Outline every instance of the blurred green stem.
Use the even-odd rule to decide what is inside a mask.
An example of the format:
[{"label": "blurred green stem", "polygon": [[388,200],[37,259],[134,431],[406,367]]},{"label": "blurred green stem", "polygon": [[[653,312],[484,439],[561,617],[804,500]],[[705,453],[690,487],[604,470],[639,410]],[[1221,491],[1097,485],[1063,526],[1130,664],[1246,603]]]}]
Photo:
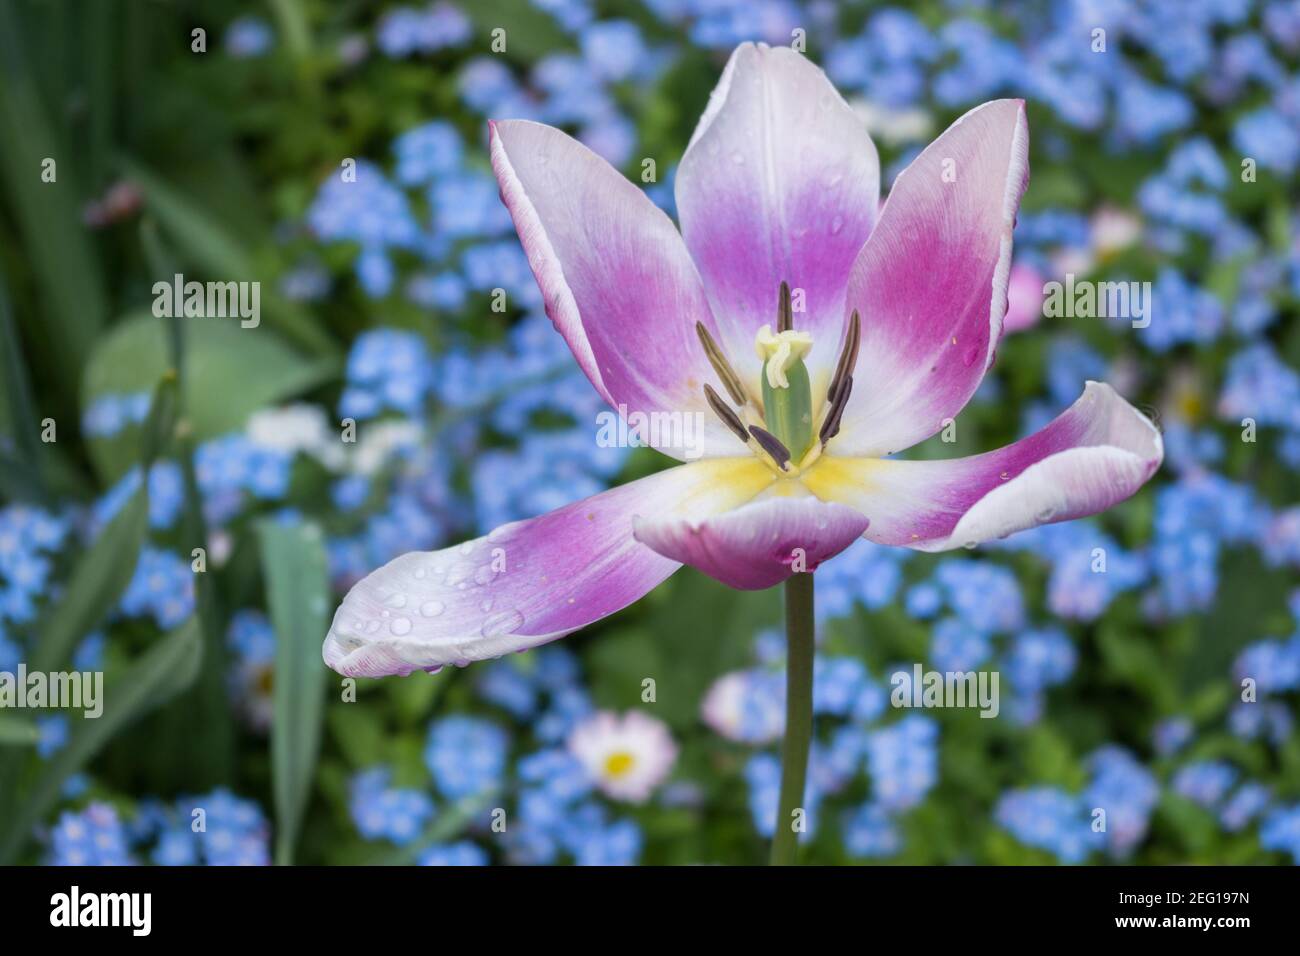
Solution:
[{"label": "blurred green stem", "polygon": [[813,575],[809,573],[794,573],[785,583],[785,615],[787,638],[787,671],[785,731],[782,750],[782,771],[779,800],[770,860],[771,865],[795,865],[799,831],[803,830],[803,820],[796,831],[795,811],[800,808],[804,793],[813,722],[814,600]]}]

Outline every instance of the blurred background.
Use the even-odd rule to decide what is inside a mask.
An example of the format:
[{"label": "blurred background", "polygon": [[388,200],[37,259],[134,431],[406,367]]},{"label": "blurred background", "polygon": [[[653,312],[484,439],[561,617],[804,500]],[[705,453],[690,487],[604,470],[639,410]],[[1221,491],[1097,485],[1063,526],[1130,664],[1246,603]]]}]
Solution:
[{"label": "blurred background", "polygon": [[[991,449],[1035,429],[1075,400],[1087,378],[1104,379],[1161,423],[1167,463],[1138,496],[1096,519],[1047,527],[975,551],[933,556],[858,544],[816,573],[820,648],[805,860],[823,863],[1293,863],[1300,859],[1300,506],[1300,189],[1300,3],[1295,0],[835,3],[818,0],[496,0],[423,3],[2,0],[0,29],[0,669],[103,671],[104,716],[0,709],[0,863],[762,863],[776,804],[783,676],[778,592],[734,593],[687,568],[630,610],[544,649],[460,670],[346,685],[321,665],[319,646],[341,594],[358,578],[403,551],[443,547],[664,467],[656,452],[596,446],[597,397],[550,325],[486,160],[487,118],[530,117],[568,130],[639,183],[672,215],[674,169],[731,49],[742,40],[803,41],[872,130],[886,185],[924,145],[973,104],[1004,95],[1028,100],[1032,175],[1016,231],[1011,314],[996,366],[959,422],[957,445],[927,444],[918,453],[946,457]],[[602,712],[632,710],[657,722],[645,736],[670,766],[642,801],[619,799],[570,744]],[[918,662],[943,671],[983,667],[1001,673],[1001,715],[889,707],[889,674]],[[1152,322],[1041,317],[1042,284],[1066,276],[1152,282]],[[260,281],[260,322],[155,317],[153,284],[179,272],[191,281]]]}]

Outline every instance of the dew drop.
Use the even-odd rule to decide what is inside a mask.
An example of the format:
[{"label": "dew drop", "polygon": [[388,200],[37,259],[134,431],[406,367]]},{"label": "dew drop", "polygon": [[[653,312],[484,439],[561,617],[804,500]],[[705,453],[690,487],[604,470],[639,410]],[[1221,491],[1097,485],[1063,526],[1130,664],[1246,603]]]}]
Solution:
[{"label": "dew drop", "polygon": [[458,550],[461,555],[468,555],[472,553],[473,549],[473,542],[467,541],[461,544]]},{"label": "dew drop", "polygon": [[486,619],[481,628],[481,632],[484,637],[496,637],[514,632],[524,624],[524,616],[518,610],[508,610],[493,614]]},{"label": "dew drop", "polygon": [[734,151],[731,157],[734,164],[739,165],[743,165],[745,161],[744,155],[739,151]]},{"label": "dew drop", "polygon": [[831,235],[838,235],[842,230],[844,226],[844,218],[837,214],[831,221],[829,230]]},{"label": "dew drop", "polygon": [[427,573],[426,569],[423,567],[419,567],[413,572],[413,576],[417,579],[421,580],[425,578]]},{"label": "dew drop", "polygon": [[401,636],[409,633],[412,627],[411,621],[407,618],[403,617],[397,617],[390,624],[390,630],[394,635]]},{"label": "dew drop", "polygon": [[973,365],[981,352],[978,348],[973,347],[967,351],[963,357],[964,366],[969,367]]},{"label": "dew drop", "polygon": [[1005,481],[1010,479],[1010,474],[1008,471],[1004,471],[999,474],[999,479]]},{"label": "dew drop", "polygon": [[453,566],[447,574],[446,583],[449,586],[461,587],[466,584],[467,579],[474,573],[474,566],[468,562],[460,562]]},{"label": "dew drop", "polygon": [[1056,515],[1056,509],[1049,506],[1039,511],[1036,516],[1036,520],[1040,523],[1045,523],[1051,520]]},{"label": "dew drop", "polygon": [[489,564],[485,564],[478,568],[473,577],[477,585],[484,586],[490,584],[495,578],[497,573],[493,567]]},{"label": "dew drop", "polygon": [[405,607],[407,603],[407,599],[404,593],[399,592],[395,592],[387,598],[385,603],[390,607],[399,609]]},{"label": "dew drop", "polygon": [[491,612],[494,602],[490,598],[480,602],[480,608],[481,612],[486,613]]},{"label": "dew drop", "polygon": [[431,618],[440,615],[444,609],[444,605],[440,602],[435,600],[431,600],[423,603],[420,608],[420,612],[422,616]]},{"label": "dew drop", "polygon": [[366,629],[367,633],[374,633],[379,630],[380,625],[378,620],[372,619],[367,622]]},{"label": "dew drop", "polygon": [[974,550],[978,545],[977,541],[972,540],[964,543],[963,547],[969,550]]}]

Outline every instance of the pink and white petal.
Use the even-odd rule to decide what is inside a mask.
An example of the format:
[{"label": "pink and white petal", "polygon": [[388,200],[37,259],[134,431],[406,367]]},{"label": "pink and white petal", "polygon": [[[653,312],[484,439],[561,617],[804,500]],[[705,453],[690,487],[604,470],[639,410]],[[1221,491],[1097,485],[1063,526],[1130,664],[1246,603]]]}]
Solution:
[{"label": "pink and white petal", "polygon": [[803,478],[805,485],[821,499],[846,503],[871,519],[865,537],[877,543],[934,552],[970,546],[1042,524],[1064,521],[1101,512],[1131,496],[1155,473],[1163,458],[1162,437],[1153,424],[1107,385],[1090,381],[1080,399],[1041,431],[1001,449],[972,457],[945,461],[908,461],[824,456]]},{"label": "pink and white petal", "polygon": [[439,551],[406,553],[370,574],[351,589],[337,611],[322,650],[326,664],[345,676],[379,677],[492,658],[544,644],[614,612],[637,600],[676,570],[679,565],[634,540],[633,523],[638,515],[678,514],[697,518],[733,507],[754,497],[774,480],[771,472],[754,457],[693,462],[610,490],[533,519],[508,524],[479,539]]},{"label": "pink and white petal", "polygon": [[824,561],[843,550],[864,534],[869,521],[852,507],[818,500],[804,492],[802,497],[774,496],[754,501],[726,513],[709,516],[700,520],[678,516],[646,517],[634,524],[635,538],[665,557],[693,566],[729,586],[747,591],[775,586],[799,570],[811,572]]},{"label": "pink and white petal", "polygon": [[983,104],[961,117],[899,175],[881,211],[880,220],[852,269],[846,307],[861,312],[862,337],[853,390],[836,443],[836,454],[875,457],[899,452],[938,432],[946,418],[955,417],[975,391],[993,361],[1006,313],[1013,230],[1020,200],[1028,181],[1028,134],[1023,101],[1001,100]]},{"label": "pink and white petal", "polygon": [[673,223],[635,186],[591,150],[557,129],[530,121],[508,120],[490,123],[491,160],[500,188],[543,296],[546,311],[601,396],[623,414],[693,416],[704,437],[701,441],[681,427],[658,429],[655,447],[680,459],[741,453],[743,446],[707,408],[702,389],[704,382],[718,383],[695,333],[697,320],[716,332],[700,278]]},{"label": "pink and white petal", "polygon": [[802,290],[806,312],[795,316],[795,327],[812,332],[816,343],[809,369],[832,368],[844,321],[845,292],[850,269],[876,221],[879,204],[879,167],[876,149],[864,125],[817,66],[792,49],[744,43],[733,52],[676,172],[675,194],[683,236],[702,277],[730,359],[756,380],[759,368],[753,341],[762,324],[775,324],[780,281]]}]

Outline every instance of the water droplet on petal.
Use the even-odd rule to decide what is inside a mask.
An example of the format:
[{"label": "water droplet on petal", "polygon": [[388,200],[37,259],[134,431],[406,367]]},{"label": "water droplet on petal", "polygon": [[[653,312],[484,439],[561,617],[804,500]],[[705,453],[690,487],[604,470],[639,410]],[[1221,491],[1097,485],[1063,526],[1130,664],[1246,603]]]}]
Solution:
[{"label": "water droplet on petal", "polygon": [[490,598],[480,602],[480,608],[481,612],[486,613],[491,611],[494,603]]},{"label": "water droplet on petal", "polygon": [[843,216],[837,215],[832,218],[829,229],[831,235],[838,235],[842,230],[844,226],[844,220]]},{"label": "water droplet on petal", "polygon": [[963,362],[966,367],[972,366],[979,357],[980,353],[979,349],[973,347],[967,351],[963,357]]},{"label": "water droplet on petal", "polygon": [[731,158],[736,165],[743,165],[745,161],[744,155],[739,151],[734,151]]},{"label": "water droplet on petal", "polygon": [[417,579],[425,579],[427,572],[424,567],[419,567],[413,572],[413,576]]},{"label": "water droplet on petal", "polygon": [[978,542],[974,540],[964,542],[963,547],[969,550],[974,550],[978,546]]},{"label": "water droplet on petal", "polygon": [[524,615],[516,610],[496,612],[488,617],[484,622],[481,628],[481,632],[484,637],[495,637],[513,633],[524,624]]},{"label": "water droplet on petal", "polygon": [[385,603],[392,608],[401,608],[406,607],[407,599],[404,593],[397,592],[390,594]]},{"label": "water droplet on petal", "polygon": [[481,586],[485,586],[491,583],[495,579],[497,572],[490,564],[485,564],[478,568],[474,575],[474,579],[477,584]]},{"label": "water droplet on petal", "polygon": [[1046,523],[1055,517],[1056,511],[1055,507],[1049,506],[1040,510],[1036,515],[1036,520],[1040,523]]},{"label": "water droplet on petal", "polygon": [[409,633],[412,627],[412,623],[408,618],[398,617],[393,620],[390,625],[390,630],[394,635],[401,636]]},{"label": "water droplet on petal", "polygon": [[420,613],[425,617],[435,617],[442,613],[444,606],[441,602],[435,600],[431,600],[423,603],[420,608]]},{"label": "water droplet on petal", "polygon": [[468,562],[459,562],[451,568],[447,575],[446,582],[448,586],[462,587],[466,581],[474,572],[474,566]]},{"label": "water droplet on petal", "polygon": [[379,630],[380,625],[379,620],[372,619],[367,622],[366,629],[367,633],[374,633]]},{"label": "water droplet on petal", "polygon": [[1010,474],[1008,471],[1004,471],[999,474],[999,479],[1005,481],[1010,479]]},{"label": "water droplet on petal", "polygon": [[458,550],[461,555],[469,555],[473,550],[473,542],[467,541],[460,545]]}]

